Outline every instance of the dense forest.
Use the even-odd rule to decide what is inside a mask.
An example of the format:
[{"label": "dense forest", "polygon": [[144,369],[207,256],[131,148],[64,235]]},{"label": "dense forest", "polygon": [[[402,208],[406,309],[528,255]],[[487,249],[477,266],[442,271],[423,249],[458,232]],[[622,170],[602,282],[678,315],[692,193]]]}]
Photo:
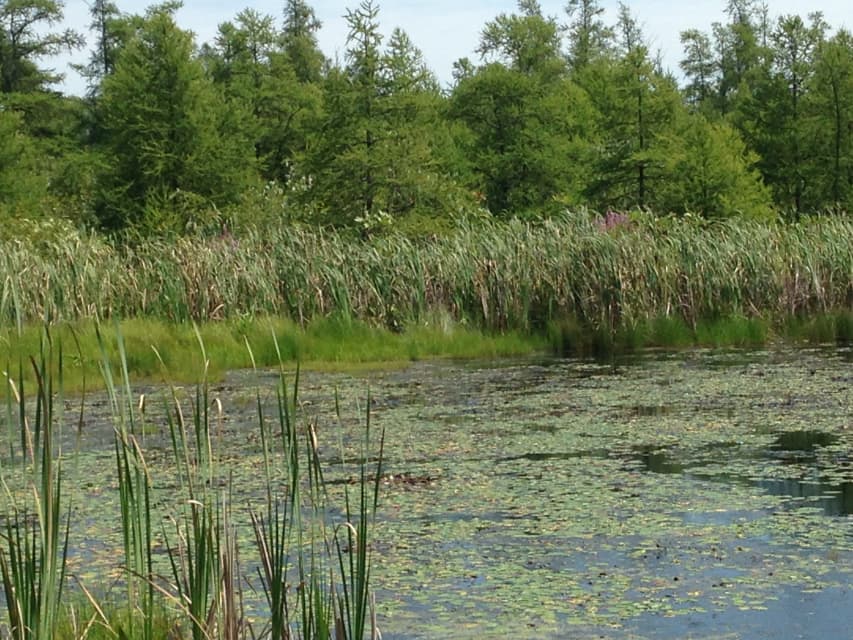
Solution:
[{"label": "dense forest", "polygon": [[[664,70],[628,6],[621,4],[616,24],[606,24],[598,0],[569,0],[562,16],[546,16],[536,0],[519,0],[516,13],[497,15],[482,27],[476,58],[456,61],[451,85],[443,88],[413,41],[400,29],[384,32],[377,2],[366,0],[346,13],[349,32],[340,60],[329,60],[317,46],[318,19],[305,0],[285,0],[279,17],[245,9],[220,26],[214,42],[200,43],[175,21],[179,1],[152,6],[142,15],[129,15],[109,0],[92,1],[90,34],[56,30],[64,12],[62,0],[0,0],[0,233],[6,237],[68,227],[142,235],[232,230],[283,221],[317,224],[373,235],[388,230],[434,235],[470,219],[519,217],[531,220],[582,207],[603,212],[641,208],[660,214],[791,219],[823,212],[847,213],[853,204],[853,36],[826,23],[820,14],[774,16],[757,0],[728,0],[723,22],[682,32],[681,77]],[[89,62],[77,69],[87,80],[86,96],[67,96],[55,90],[59,76],[42,65],[55,53],[89,48]]]}]

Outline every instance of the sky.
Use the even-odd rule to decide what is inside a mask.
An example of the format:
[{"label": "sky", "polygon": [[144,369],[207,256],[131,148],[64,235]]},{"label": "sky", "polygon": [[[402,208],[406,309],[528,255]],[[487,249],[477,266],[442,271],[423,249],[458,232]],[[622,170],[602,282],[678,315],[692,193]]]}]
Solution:
[{"label": "sky", "polygon": [[[381,32],[387,37],[395,27],[402,27],[423,52],[428,64],[443,84],[450,83],[453,61],[466,56],[476,61],[476,49],[483,26],[499,14],[514,12],[518,3],[512,0],[384,0],[379,0]],[[679,37],[681,31],[694,27],[709,32],[712,22],[724,20],[725,0],[626,0],[627,4],[638,21],[653,52],[660,52],[664,66],[677,74],[682,53]],[[248,7],[277,17],[281,16],[284,0],[242,0],[236,3],[210,0],[184,0],[183,8],[177,14],[178,26],[195,32],[198,44],[213,41],[219,24],[233,19],[240,10]],[[318,35],[320,47],[330,58],[343,57],[348,27],[343,16],[347,7],[355,7],[359,0],[344,2],[308,0],[323,25]],[[853,29],[853,12],[849,0],[821,0],[805,3],[801,0],[766,0],[773,16],[796,13],[804,16],[810,11],[821,11],[833,30],[843,27]],[[73,55],[43,61],[43,65],[66,74],[66,82],[59,88],[65,92],[81,94],[86,90],[83,81],[67,67],[69,61],[86,62],[89,51],[84,50]],[[93,39],[86,29],[90,21],[88,0],[65,0],[65,26],[85,33],[88,41]],[[543,12],[564,22],[566,0],[540,0]],[[153,1],[115,0],[120,10],[129,13],[142,13]],[[600,4],[605,10],[604,20],[608,24],[615,24],[619,0],[602,0]]]}]

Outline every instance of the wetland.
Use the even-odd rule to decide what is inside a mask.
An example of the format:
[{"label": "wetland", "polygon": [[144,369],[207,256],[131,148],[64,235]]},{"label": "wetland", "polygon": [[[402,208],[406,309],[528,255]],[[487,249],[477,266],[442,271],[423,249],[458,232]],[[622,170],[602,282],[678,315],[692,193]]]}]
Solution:
[{"label": "wetland", "polygon": [[[540,357],[491,361],[425,361],[392,370],[357,374],[303,373],[299,383],[299,412],[315,427],[331,505],[357,477],[360,436],[368,408],[372,425],[386,432],[379,505],[372,537],[372,576],[379,628],[387,639],[486,637],[545,638],[817,638],[844,637],[853,620],[853,350],[839,347],[804,349],[781,347],[758,351],[712,350],[644,354],[602,362]],[[63,446],[78,448],[76,479],[67,484],[72,507],[68,573],[104,598],[121,583],[120,533],[109,402],[96,394],[86,399],[81,437],[67,429]],[[239,539],[249,541],[253,533],[241,505],[263,502],[262,457],[257,424],[258,401],[272,413],[278,373],[236,370],[210,388],[210,398],[223,408],[213,421],[217,451],[228,470]],[[176,494],[167,430],[154,400],[163,389],[140,388],[150,406],[141,442],[150,468],[157,512],[167,513]],[[250,553],[242,554],[248,615],[263,617],[263,600]]]}]

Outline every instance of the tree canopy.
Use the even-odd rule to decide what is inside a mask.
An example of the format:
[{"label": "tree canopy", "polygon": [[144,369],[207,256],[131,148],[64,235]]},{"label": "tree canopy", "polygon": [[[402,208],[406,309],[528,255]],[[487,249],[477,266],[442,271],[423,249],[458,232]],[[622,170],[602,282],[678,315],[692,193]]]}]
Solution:
[{"label": "tree canopy", "polygon": [[137,15],[123,12],[116,1],[92,0],[88,61],[75,67],[88,83],[85,97],[62,95],[54,87],[63,74],[49,65],[53,55],[83,46],[83,35],[60,28],[64,8],[62,0],[0,0],[0,219],[56,215],[112,232],[177,233],[200,227],[220,229],[229,224],[265,224],[271,217],[350,228],[366,235],[393,228],[429,233],[480,217],[544,217],[568,208],[588,207],[602,211],[647,208],[661,215],[798,217],[828,211],[847,214],[853,202],[853,42],[849,31],[833,29],[820,14],[775,16],[759,0],[728,0],[721,21],[684,30],[678,76],[664,69],[628,5],[621,5],[611,22],[599,0],[568,0],[561,15],[547,15],[537,0],[519,0],[515,10],[497,14],[482,26],[475,56],[455,62],[452,83],[443,87],[412,38],[400,28],[385,29],[376,0],[365,0],[346,11],[349,33],[336,58],[328,59],[318,46],[319,20],[306,0],[284,0],[277,16],[245,8],[220,25],[213,41],[203,43],[177,23],[178,1],[165,2]]}]

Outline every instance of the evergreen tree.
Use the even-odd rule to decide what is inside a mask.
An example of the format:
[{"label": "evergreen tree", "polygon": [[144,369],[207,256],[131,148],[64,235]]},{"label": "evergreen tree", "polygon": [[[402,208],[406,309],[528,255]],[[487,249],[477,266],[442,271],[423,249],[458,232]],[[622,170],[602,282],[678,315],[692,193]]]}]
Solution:
[{"label": "evergreen tree", "polygon": [[440,217],[456,207],[460,191],[448,177],[448,166],[455,163],[453,142],[440,115],[442,99],[436,78],[426,67],[421,53],[402,30],[394,30],[387,48],[383,49],[376,4],[368,0],[346,15],[350,28],[345,68],[333,67],[325,77],[323,117],[309,146],[298,164],[305,183],[311,185],[306,195],[309,201],[318,203],[322,220],[344,226],[359,227],[364,233],[371,233],[387,225],[418,225],[417,220]]},{"label": "evergreen tree", "polygon": [[313,9],[303,0],[286,0],[284,11],[284,23],[281,38],[283,52],[293,69],[300,83],[317,83],[321,80],[323,71],[327,64],[326,58],[319,48],[316,35],[321,27],[321,22],[317,19]]},{"label": "evergreen tree", "polygon": [[62,76],[53,70],[40,68],[38,63],[42,58],[83,47],[83,37],[72,29],[59,32],[49,30],[53,25],[63,20],[63,3],[57,0],[0,0],[0,79],[0,93],[26,93],[46,90],[49,86],[61,80]]},{"label": "evergreen tree", "polygon": [[607,65],[597,65],[595,75],[588,75],[585,87],[602,116],[604,142],[596,173],[596,178],[588,189],[595,205],[601,207],[647,207],[656,200],[654,192],[660,182],[660,151],[656,147],[659,135],[671,127],[678,110],[682,108],[680,96],[672,79],[661,74],[649,56],[642,32],[625,4],[620,6],[618,26],[617,58]]},{"label": "evergreen tree", "polygon": [[720,75],[718,98],[718,108],[724,113],[731,112],[736,106],[737,101],[749,87],[753,70],[760,66],[762,61],[762,40],[759,30],[764,9],[758,0],[728,0],[726,11],[730,21],[726,24],[714,23],[713,28],[715,37]]},{"label": "evergreen tree", "polygon": [[194,224],[206,224],[204,217],[212,208],[235,203],[252,175],[248,146],[239,134],[238,115],[229,111],[206,77],[201,63],[193,57],[193,35],[178,28],[169,8],[157,7],[149,11],[138,33],[126,46],[118,58],[114,73],[104,80],[102,106],[106,131],[105,148],[107,163],[102,176],[98,217],[103,228],[114,230],[130,227],[144,231],[163,232],[182,231]]},{"label": "evergreen tree", "polygon": [[454,90],[451,103],[451,115],[466,125],[469,134],[465,148],[477,181],[476,188],[484,194],[489,210],[501,215],[541,210],[557,203],[576,205],[587,180],[597,115],[584,92],[567,77],[567,68],[559,46],[558,27],[554,19],[543,17],[537,3],[519,3],[521,13],[517,15],[501,14],[484,28],[479,51],[490,58],[501,61],[484,65],[461,78]]},{"label": "evergreen tree", "polygon": [[103,79],[114,71],[117,57],[122,46],[132,36],[132,22],[130,18],[122,14],[118,9],[116,4],[110,0],[95,0],[90,7],[91,21],[89,27],[96,37],[95,45],[92,50],[89,61],[86,65],[75,65],[75,69],[86,79],[90,95],[96,95]]},{"label": "evergreen tree", "polygon": [[708,35],[697,29],[690,29],[681,33],[681,42],[685,51],[685,57],[679,64],[688,82],[684,90],[685,100],[695,111],[710,112],[719,86],[718,66],[713,54],[713,45]]},{"label": "evergreen tree", "polygon": [[560,29],[556,19],[544,16],[537,0],[518,0],[519,14],[501,14],[487,24],[482,32],[480,44],[477,50],[481,57],[503,62],[510,68],[521,73],[557,76],[566,72],[565,63],[561,50]]},{"label": "evergreen tree", "polygon": [[20,114],[4,109],[0,100],[0,224],[8,224],[9,220],[19,215],[32,216],[39,207],[39,199],[44,197],[46,190],[45,177],[37,169],[37,158],[33,152],[33,141],[26,135]]},{"label": "evergreen tree", "polygon": [[698,214],[708,218],[743,216],[755,218],[769,218],[772,214],[772,198],[755,166],[759,156],[747,150],[736,130],[723,121],[712,123],[699,113],[685,114],[681,113],[671,130],[660,133],[656,144],[660,163],[660,179],[653,205],[655,211]]},{"label": "evergreen tree", "polygon": [[598,0],[569,0],[565,9],[570,21],[568,26],[569,40],[568,60],[574,74],[580,73],[597,60],[606,55],[611,48],[613,35],[612,30],[606,26],[601,17],[604,11]]},{"label": "evergreen tree", "polygon": [[796,215],[819,206],[812,188],[813,174],[809,165],[810,129],[806,116],[807,92],[814,70],[814,59],[819,46],[824,37],[825,25],[819,15],[815,13],[809,26],[798,16],[781,16],[771,34],[772,62],[761,82],[754,81],[750,98],[742,101],[735,118],[761,157],[759,165],[766,182],[773,189],[775,202],[784,209]]},{"label": "evergreen tree", "polygon": [[813,182],[821,207],[840,207],[849,212],[853,209],[853,36],[847,31],[841,30],[831,38],[819,44],[816,56],[814,72],[811,79],[808,108],[808,140],[812,141],[810,162],[814,163]]}]

